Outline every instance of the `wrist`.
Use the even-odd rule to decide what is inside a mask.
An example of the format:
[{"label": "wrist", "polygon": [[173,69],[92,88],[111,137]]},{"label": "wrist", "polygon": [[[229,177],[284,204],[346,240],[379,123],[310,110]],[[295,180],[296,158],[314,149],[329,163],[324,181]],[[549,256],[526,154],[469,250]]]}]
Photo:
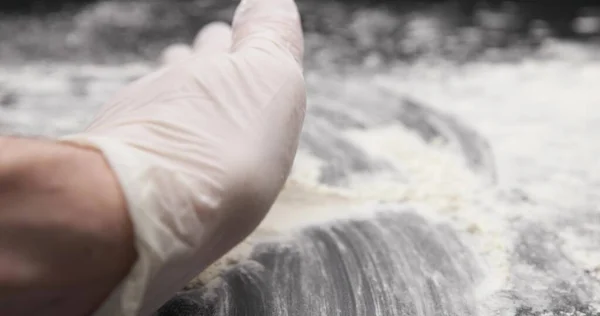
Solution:
[{"label": "wrist", "polygon": [[73,205],[66,210],[48,210],[52,212],[68,213],[72,209],[79,209],[79,213],[72,213],[72,220],[82,222],[86,219],[84,215],[98,215],[93,222],[99,223],[112,217],[122,224],[128,222],[126,204],[118,182],[112,171],[99,151],[64,143],[42,140],[0,137],[0,195],[8,193],[26,194],[34,198],[57,199]]},{"label": "wrist", "polygon": [[[127,274],[135,259],[135,250],[133,246],[133,231],[119,185],[101,153],[93,150],[49,141],[7,138],[0,137],[0,314],[20,315],[19,311],[4,311],[1,306],[10,306],[12,296],[16,300],[31,296],[42,299],[52,299],[40,293],[41,288],[54,298],[59,292],[67,305],[70,298],[78,297],[81,310],[96,307]],[[81,293],[89,293],[89,297],[81,298]]]}]

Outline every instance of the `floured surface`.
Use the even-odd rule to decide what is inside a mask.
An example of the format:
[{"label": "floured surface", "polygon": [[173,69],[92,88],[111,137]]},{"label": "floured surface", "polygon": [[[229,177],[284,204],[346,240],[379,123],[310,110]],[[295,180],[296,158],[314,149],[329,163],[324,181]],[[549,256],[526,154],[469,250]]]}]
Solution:
[{"label": "floured surface", "polygon": [[[596,92],[600,76],[600,60],[578,54],[583,48],[564,45],[562,57],[544,61],[531,59],[517,64],[471,64],[459,68],[443,64],[398,66],[371,74],[365,71],[341,75],[310,70],[306,76],[309,87],[309,110],[301,147],[291,179],[273,210],[256,234],[201,278],[192,288],[166,305],[160,315],[560,315],[594,315],[593,306],[600,304],[600,214],[597,206],[600,199],[600,94]],[[151,70],[151,65],[106,66],[51,64],[33,64],[25,67],[9,66],[0,69],[0,132],[55,136],[83,129],[99,105],[122,85]]]}]

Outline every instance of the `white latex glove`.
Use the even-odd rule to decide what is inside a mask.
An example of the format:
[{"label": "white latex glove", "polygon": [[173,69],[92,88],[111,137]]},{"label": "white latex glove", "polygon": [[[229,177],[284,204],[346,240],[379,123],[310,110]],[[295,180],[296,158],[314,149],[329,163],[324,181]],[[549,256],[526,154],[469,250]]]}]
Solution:
[{"label": "white latex glove", "polygon": [[62,141],[95,148],[102,152],[119,179],[134,227],[138,259],[128,276],[94,315],[150,315],[191,279],[247,236],[263,219],[279,193],[289,173],[296,151],[305,109],[305,89],[302,71],[303,40],[298,11],[293,0],[244,0],[236,12],[232,31],[222,24],[212,24],[200,33],[193,49],[180,46],[168,50],[165,57],[170,64],[129,86],[103,108],[85,132],[66,137]]}]

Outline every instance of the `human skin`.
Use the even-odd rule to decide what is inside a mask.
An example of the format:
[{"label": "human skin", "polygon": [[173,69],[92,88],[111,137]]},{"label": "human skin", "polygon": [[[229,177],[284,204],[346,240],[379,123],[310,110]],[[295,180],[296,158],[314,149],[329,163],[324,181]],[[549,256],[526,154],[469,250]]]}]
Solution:
[{"label": "human skin", "polygon": [[126,275],[136,258],[132,226],[128,216],[125,202],[115,176],[100,153],[90,149],[43,140],[0,137],[0,315],[10,315],[15,316],[39,314],[42,310],[44,315],[90,315]]}]

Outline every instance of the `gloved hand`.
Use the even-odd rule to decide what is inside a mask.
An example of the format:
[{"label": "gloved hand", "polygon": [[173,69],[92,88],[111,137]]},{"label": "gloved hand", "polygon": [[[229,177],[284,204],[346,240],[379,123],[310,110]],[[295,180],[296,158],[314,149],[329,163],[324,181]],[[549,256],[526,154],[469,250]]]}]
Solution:
[{"label": "gloved hand", "polygon": [[127,202],[129,214],[133,223],[138,259],[128,276],[95,315],[149,315],[198,273],[241,241],[260,223],[279,193],[289,173],[297,147],[305,110],[305,90],[302,71],[303,39],[298,11],[293,0],[243,0],[236,12],[232,30],[223,24],[212,24],[200,32],[193,49],[178,45],[165,53],[166,66],[132,84],[104,106],[91,125],[84,132],[63,138],[63,142],[95,148],[103,153],[118,178]]}]

